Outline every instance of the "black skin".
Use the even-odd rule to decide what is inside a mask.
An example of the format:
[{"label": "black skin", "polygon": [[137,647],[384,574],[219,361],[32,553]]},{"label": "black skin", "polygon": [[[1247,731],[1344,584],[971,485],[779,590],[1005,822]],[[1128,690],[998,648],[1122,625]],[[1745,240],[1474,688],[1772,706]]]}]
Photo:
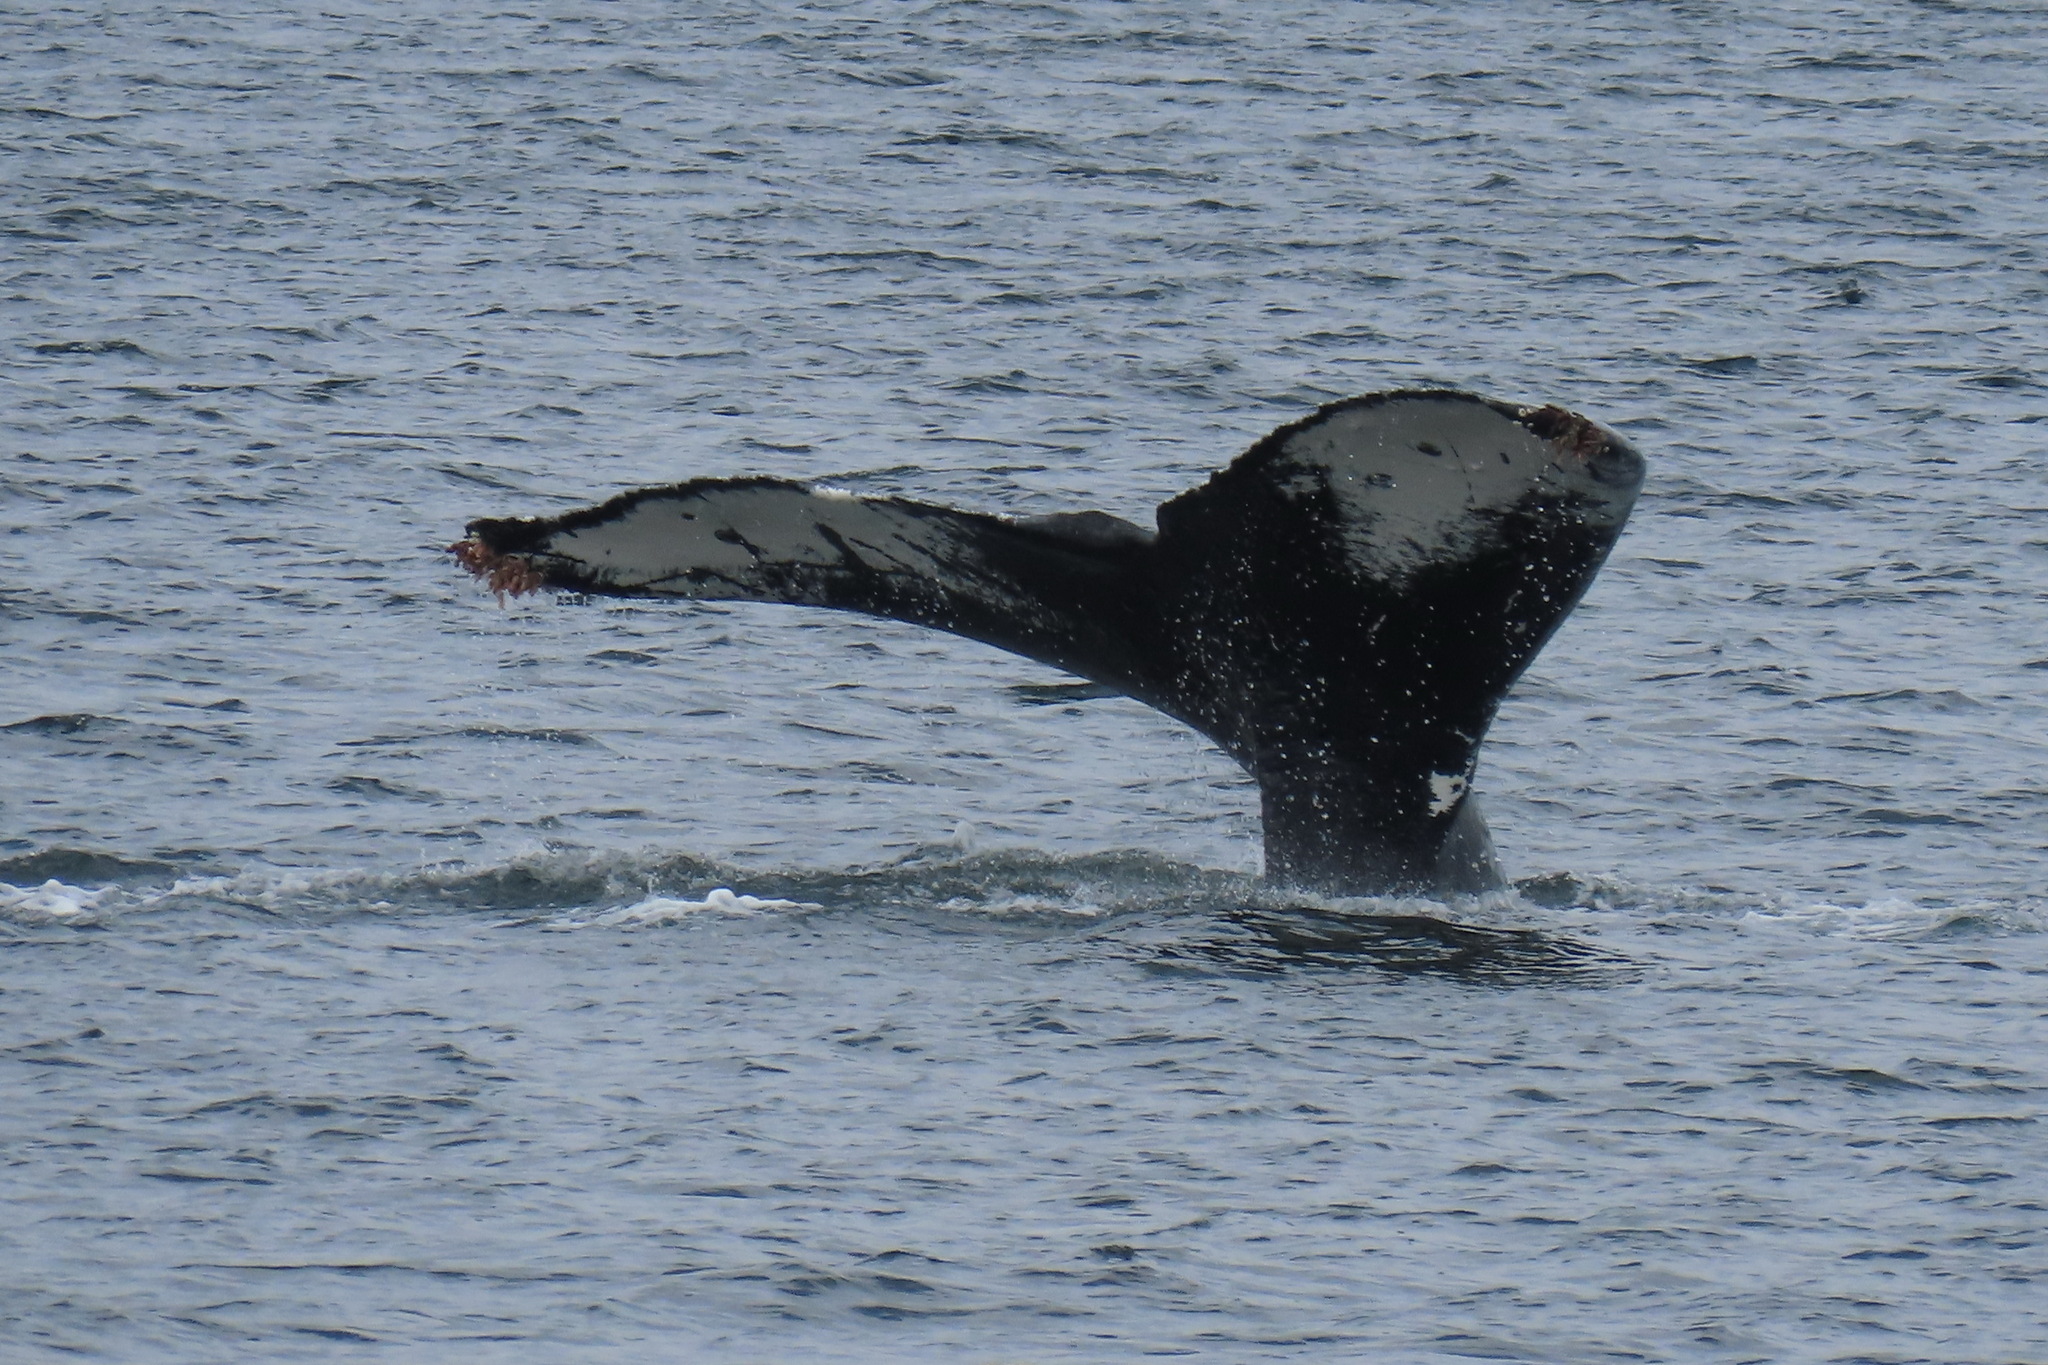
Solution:
[{"label": "black skin", "polygon": [[[1484,825],[1468,793],[1447,803],[1431,779],[1472,774],[1478,748],[1506,692],[1588,588],[1621,528],[1599,525],[1570,494],[1533,495],[1494,516],[1491,551],[1423,568],[1398,589],[1359,576],[1343,555],[1341,519],[1332,493],[1285,496],[1265,470],[1294,432],[1344,409],[1403,397],[1389,393],[1332,405],[1267,437],[1210,481],[1159,508],[1157,536],[1098,512],[1015,521],[899,500],[882,500],[903,515],[935,522],[960,553],[937,580],[871,571],[856,548],[833,541],[843,562],[829,567],[767,565],[740,591],[728,583],[625,590],[595,580],[586,566],[547,554],[549,536],[610,521],[643,499],[794,486],[778,480],[703,481],[637,492],[562,518],[473,522],[464,562],[481,573],[511,562],[549,586],[614,594],[740,597],[835,607],[909,621],[995,644],[1118,690],[1192,726],[1234,758],[1260,785],[1268,878],[1281,884],[1340,894],[1477,891],[1501,884]],[[1620,486],[1640,480],[1641,459],[1617,438],[1560,410],[1490,405],[1545,439],[1573,444],[1595,479]]]}]

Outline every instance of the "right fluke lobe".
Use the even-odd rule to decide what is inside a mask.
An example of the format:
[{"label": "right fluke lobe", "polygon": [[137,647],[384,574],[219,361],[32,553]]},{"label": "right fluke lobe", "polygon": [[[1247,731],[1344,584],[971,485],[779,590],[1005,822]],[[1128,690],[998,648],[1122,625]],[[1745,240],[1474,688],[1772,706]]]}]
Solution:
[{"label": "right fluke lobe", "polygon": [[1180,654],[1177,686],[1188,721],[1212,736],[1260,781],[1269,877],[1335,890],[1478,889],[1501,881],[1471,795],[1479,744],[1508,688],[1581,597],[1621,530],[1643,478],[1643,460],[1618,436],[1559,407],[1522,408],[1452,391],[1401,391],[1338,402],[1271,434],[1207,483],[1160,508],[1159,556],[1170,591],[1168,641],[1201,641]]}]

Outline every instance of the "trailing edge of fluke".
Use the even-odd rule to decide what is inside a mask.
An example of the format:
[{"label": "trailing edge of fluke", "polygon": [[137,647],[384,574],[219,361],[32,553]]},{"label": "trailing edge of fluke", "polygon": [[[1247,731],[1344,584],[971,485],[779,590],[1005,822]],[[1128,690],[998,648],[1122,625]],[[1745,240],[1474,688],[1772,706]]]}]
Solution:
[{"label": "trailing edge of fluke", "polygon": [[889,497],[864,497],[773,478],[701,479],[626,493],[556,518],[475,520],[452,553],[500,594],[555,588],[595,594],[775,602],[844,609],[907,621],[990,643],[1124,693],[1196,728],[1243,766],[1260,788],[1269,880],[1339,894],[1476,891],[1501,886],[1501,874],[1472,790],[1479,746],[1506,691],[1584,593],[1620,533],[1643,480],[1644,461],[1620,436],[1559,406],[1522,407],[1451,390],[1398,390],[1338,401],[1272,432],[1203,484],[1160,505],[1153,531],[1097,511],[1012,519]]}]

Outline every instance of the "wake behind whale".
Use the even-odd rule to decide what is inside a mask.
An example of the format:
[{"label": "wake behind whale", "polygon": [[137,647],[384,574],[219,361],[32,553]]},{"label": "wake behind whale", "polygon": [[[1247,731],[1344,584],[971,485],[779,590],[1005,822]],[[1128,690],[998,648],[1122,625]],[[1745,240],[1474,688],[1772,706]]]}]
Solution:
[{"label": "wake behind whale", "polygon": [[632,492],[556,518],[475,520],[453,553],[501,594],[550,587],[597,594],[775,602],[845,609],[920,624],[995,645],[1128,695],[1196,728],[1245,768],[1260,789],[1268,878],[1341,894],[1485,890],[1503,882],[1473,790],[1479,746],[1507,690],[1585,592],[1621,531],[1643,480],[1643,459],[1616,434],[1558,406],[1522,407],[1450,390],[1401,390],[1342,400],[1272,432],[1203,484],[1160,505],[1153,531],[1094,510],[1015,520],[890,497],[868,498],[773,478],[702,479]]}]

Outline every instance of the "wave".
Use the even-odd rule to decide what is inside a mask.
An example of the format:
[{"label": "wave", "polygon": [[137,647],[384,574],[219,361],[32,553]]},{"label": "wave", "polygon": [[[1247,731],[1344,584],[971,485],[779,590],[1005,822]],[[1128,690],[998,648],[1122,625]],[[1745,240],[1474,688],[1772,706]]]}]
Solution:
[{"label": "wave", "polygon": [[1421,896],[1329,897],[1265,886],[1245,873],[1205,868],[1131,850],[1061,857],[1027,849],[973,851],[946,842],[877,866],[837,869],[752,868],[666,851],[612,852],[546,848],[492,864],[453,862],[404,869],[252,867],[222,871],[195,854],[180,862],[60,846],[0,860],[0,925],[110,927],[131,919],[193,913],[308,920],[372,916],[459,915],[497,924],[628,931],[674,925],[696,918],[882,911],[942,918],[1101,924],[1194,917],[1311,959],[1366,951],[1383,958],[1520,954],[1515,934],[1599,933],[1618,927],[1729,926],[1745,932],[1902,941],[2039,933],[2048,927],[2048,902],[2029,899],[1930,900],[1890,895],[1844,905],[1795,894],[1765,895],[1634,883],[1623,878],[1556,873],[1523,880],[1507,891],[1443,901]]},{"label": "wave", "polygon": [[626,925],[669,923],[693,911],[731,914],[876,906],[967,914],[1099,916],[1112,911],[1249,895],[1251,879],[1132,852],[1060,857],[1023,852],[970,853],[944,844],[877,867],[846,869],[749,869],[687,854],[540,850],[494,864],[445,863],[407,869],[254,867],[232,871],[83,849],[53,848],[0,861],[0,922],[104,924],[122,916],[208,909],[274,916],[322,918],[353,914],[474,913],[520,922]]}]

